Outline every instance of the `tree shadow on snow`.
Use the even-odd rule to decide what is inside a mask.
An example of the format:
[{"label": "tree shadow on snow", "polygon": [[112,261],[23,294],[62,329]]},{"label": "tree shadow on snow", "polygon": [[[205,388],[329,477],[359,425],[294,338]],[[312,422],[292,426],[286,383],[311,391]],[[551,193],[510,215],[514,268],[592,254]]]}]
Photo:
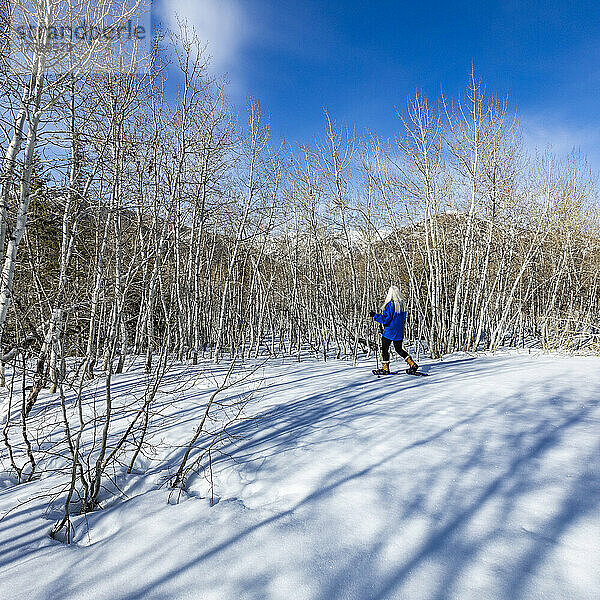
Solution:
[{"label": "tree shadow on snow", "polygon": [[[376,380],[326,378],[316,393],[313,384],[319,373],[274,382],[263,389],[270,405],[253,419],[235,424],[222,455],[214,460],[214,470],[240,468],[255,480],[272,475],[275,481],[280,464],[274,458],[307,446],[317,453],[334,439],[369,450],[388,438],[386,450],[357,459],[353,454],[329,468],[304,497],[216,543],[209,540],[176,566],[158,575],[148,569],[128,599],[159,599],[163,586],[183,586],[197,571],[228,573],[239,597],[268,598],[274,573],[267,557],[252,575],[236,576],[236,564],[260,544],[263,551],[277,553],[279,528],[296,527],[300,533],[305,525],[327,515],[337,495],[357,489],[370,493],[379,518],[361,544],[332,540],[322,531],[323,544],[316,555],[295,566],[299,577],[312,579],[318,600],[402,598],[436,600],[461,599],[461,591],[469,590],[468,597],[489,597],[513,600],[532,597],[531,587],[543,573],[547,575],[560,539],[581,519],[598,513],[600,506],[600,443],[595,433],[600,403],[596,397],[578,398],[575,389],[531,383],[515,374],[516,391],[491,390],[481,399],[448,397],[447,385],[468,360],[473,367],[461,376],[465,382],[495,374],[498,362],[466,359],[436,363],[429,378],[387,378],[377,386]],[[346,522],[349,531],[361,516],[349,505],[347,514],[330,514],[331,519]],[[556,580],[555,597],[576,598],[568,581]],[[110,575],[101,568],[88,577],[99,582]],[[150,556],[140,556],[139,561],[160,560],[160,548]],[[190,534],[174,526],[173,537]],[[394,431],[382,431],[383,422]]]}]

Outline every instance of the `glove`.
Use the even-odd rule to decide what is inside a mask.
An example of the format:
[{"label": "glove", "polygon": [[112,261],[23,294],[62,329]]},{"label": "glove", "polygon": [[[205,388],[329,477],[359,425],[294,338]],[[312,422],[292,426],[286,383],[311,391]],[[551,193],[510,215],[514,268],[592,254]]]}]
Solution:
[{"label": "glove", "polygon": [[369,314],[370,317],[373,318],[374,318],[374,317],[376,314],[376,312],[374,311],[370,311]]}]

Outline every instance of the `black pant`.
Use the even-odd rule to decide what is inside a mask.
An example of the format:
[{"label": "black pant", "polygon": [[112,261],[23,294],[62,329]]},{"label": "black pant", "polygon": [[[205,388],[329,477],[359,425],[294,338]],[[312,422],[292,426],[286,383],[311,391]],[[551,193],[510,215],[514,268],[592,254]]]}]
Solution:
[{"label": "black pant", "polygon": [[[392,343],[392,340],[385,338],[387,337],[382,336],[382,362],[390,362],[390,357],[389,350]],[[404,360],[409,354],[403,349],[402,344],[402,340],[394,340],[393,343],[396,351]]]}]

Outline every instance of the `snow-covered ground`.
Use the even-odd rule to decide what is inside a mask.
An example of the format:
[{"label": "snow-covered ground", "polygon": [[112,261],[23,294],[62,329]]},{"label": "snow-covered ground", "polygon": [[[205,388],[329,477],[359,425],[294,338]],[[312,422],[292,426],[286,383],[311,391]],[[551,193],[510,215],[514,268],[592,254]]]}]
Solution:
[{"label": "snow-covered ground", "polygon": [[[0,476],[0,516],[17,505],[0,523],[0,596],[1,600],[230,599],[457,599],[600,599],[600,358],[517,353],[481,356],[452,355],[439,362],[423,362],[429,378],[400,375],[377,379],[370,374],[371,363],[277,360],[255,374],[249,388],[263,381],[247,411],[258,418],[235,425],[236,439],[227,443],[227,455],[214,463],[215,504],[211,506],[206,479],[197,477],[180,504],[168,504],[169,490],[161,484],[181,451],[172,449],[188,440],[211,387],[204,384],[176,396],[174,404],[165,404],[165,415],[174,415],[153,438],[159,453],[154,460],[145,460],[139,472],[119,479],[126,496],[105,504],[104,509],[77,519],[75,543],[67,547],[45,535],[56,517],[41,492],[53,484],[51,477],[15,487],[7,476]],[[121,376],[125,387],[137,377],[135,372]]]}]

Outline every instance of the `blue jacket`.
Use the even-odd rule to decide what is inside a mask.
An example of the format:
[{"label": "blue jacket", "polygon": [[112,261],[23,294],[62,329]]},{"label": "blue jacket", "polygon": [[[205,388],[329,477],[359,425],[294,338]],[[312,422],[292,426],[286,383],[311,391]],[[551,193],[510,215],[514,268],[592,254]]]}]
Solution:
[{"label": "blue jacket", "polygon": [[373,319],[384,326],[383,333],[384,337],[391,340],[403,340],[406,316],[406,312],[404,311],[396,314],[393,300],[386,304],[383,314],[375,314]]}]

